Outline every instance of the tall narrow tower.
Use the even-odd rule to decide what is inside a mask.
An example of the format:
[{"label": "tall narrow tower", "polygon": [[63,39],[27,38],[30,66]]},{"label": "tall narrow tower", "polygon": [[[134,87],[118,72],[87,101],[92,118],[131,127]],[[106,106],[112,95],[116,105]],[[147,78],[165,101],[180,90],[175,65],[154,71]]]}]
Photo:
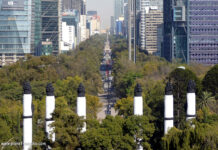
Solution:
[{"label": "tall narrow tower", "polygon": [[132,19],[132,0],[128,0],[128,43],[129,57],[130,62],[132,59],[132,53],[131,55],[132,51],[132,21],[131,23]]}]

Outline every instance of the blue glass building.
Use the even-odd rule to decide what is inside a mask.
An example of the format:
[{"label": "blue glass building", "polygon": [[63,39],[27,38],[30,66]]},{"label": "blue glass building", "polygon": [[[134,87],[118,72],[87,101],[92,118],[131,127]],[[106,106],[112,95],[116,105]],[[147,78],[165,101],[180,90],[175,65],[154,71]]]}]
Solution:
[{"label": "blue glass building", "polygon": [[187,8],[187,0],[164,0],[164,36],[163,48],[161,54],[161,55],[169,61],[178,60],[184,62],[188,62],[187,42],[187,14],[186,16]]},{"label": "blue glass building", "polygon": [[189,59],[187,59],[191,62],[195,62],[203,64],[218,64],[218,1],[216,0],[189,0],[188,9],[188,43]]},{"label": "blue glass building", "polygon": [[21,57],[22,57],[26,54],[31,54],[32,52],[31,50],[34,45],[33,40],[31,40],[34,35],[34,29],[32,26],[32,0],[0,0],[0,64],[1,66],[7,64],[15,62]]}]

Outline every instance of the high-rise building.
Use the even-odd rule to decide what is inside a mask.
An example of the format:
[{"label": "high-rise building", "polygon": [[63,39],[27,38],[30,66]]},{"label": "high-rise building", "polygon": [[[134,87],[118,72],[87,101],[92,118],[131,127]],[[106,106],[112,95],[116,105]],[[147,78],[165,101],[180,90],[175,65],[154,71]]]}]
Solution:
[{"label": "high-rise building", "polygon": [[128,35],[128,0],[124,0],[124,26],[123,24],[124,28],[124,35],[127,39]]},{"label": "high-rise building", "polygon": [[111,22],[110,29],[110,34],[113,35],[114,35],[115,31],[115,21],[114,16],[111,16],[111,18],[110,22],[111,20],[110,24]]},{"label": "high-rise building", "polygon": [[62,0],[62,10],[63,12],[75,10],[76,8],[81,14],[81,8],[82,0]]},{"label": "high-rise building", "polygon": [[97,15],[97,11],[91,10],[92,11],[87,11],[87,16],[92,16]]},{"label": "high-rise building", "polygon": [[116,20],[116,35],[120,35],[123,36],[124,34],[124,17],[118,17],[120,18]]},{"label": "high-rise building", "polygon": [[9,0],[0,0],[0,66],[6,65],[15,62],[20,58],[24,57],[26,53],[27,54],[33,54],[34,52],[33,48],[34,46],[34,31],[33,20],[34,22],[33,13],[34,9],[33,8],[33,1],[31,0],[7,1]]},{"label": "high-rise building", "polygon": [[195,62],[203,64],[218,64],[218,1],[216,0],[189,0],[188,7],[187,16],[188,14],[188,47],[189,57],[188,62]]},{"label": "high-rise building", "polygon": [[86,26],[87,22],[86,19],[86,15],[80,15],[79,30],[79,42],[85,41],[87,38],[87,31]]},{"label": "high-rise building", "polygon": [[80,14],[85,15],[86,13],[86,0],[62,0],[62,10],[63,12],[75,10],[78,10]]},{"label": "high-rise building", "polygon": [[139,10],[140,8],[140,17],[139,34],[138,32],[140,41],[138,43],[141,50],[147,50],[148,53],[155,54],[160,53],[161,49],[161,45],[162,39],[163,39],[161,34],[162,30],[163,16],[163,10],[162,12],[163,6],[163,1],[161,0],[152,0],[154,1],[148,0],[141,0]]},{"label": "high-rise building", "polygon": [[42,31],[41,28],[42,27],[41,24],[41,0],[34,0],[34,21],[35,27],[34,38],[35,36],[34,41],[34,55],[37,56],[41,56],[42,54],[42,43],[41,38],[42,40],[41,31]]},{"label": "high-rise building", "polygon": [[[48,42],[52,44],[49,47],[53,47],[52,48],[52,52],[53,54],[57,54],[60,53],[60,43],[61,35],[60,37],[61,31],[61,0],[41,0],[41,13],[42,27],[41,25],[42,33],[41,31],[42,37],[42,49],[45,51],[50,51],[45,48],[46,46],[48,48]],[[45,53],[48,54],[48,52]],[[46,52],[41,52],[44,53]],[[43,45],[44,44],[46,45]]]},{"label": "high-rise building", "polygon": [[61,35],[61,53],[64,53],[70,50],[73,50],[75,47],[75,26],[71,25],[68,25],[67,22],[62,22],[62,31],[63,31]]},{"label": "high-rise building", "polygon": [[[74,26],[75,28],[75,34],[74,32],[75,36],[75,39],[74,43],[75,42],[74,46],[78,45],[79,43],[79,36],[80,38],[79,33],[80,35],[79,31],[79,27],[80,17],[79,11],[74,9],[74,10],[67,12],[63,12],[62,15],[62,22],[66,22],[66,25],[69,26]],[[63,35],[63,32],[67,32],[63,30],[61,31]]]},{"label": "high-rise building", "polygon": [[[161,10],[160,9],[159,11],[157,6],[149,6],[151,7],[146,7],[145,16],[145,20],[140,20],[145,22],[145,28],[142,28],[145,34],[142,34],[140,38],[141,38],[141,50],[145,50],[150,54],[156,54],[160,52],[161,51],[161,47],[160,45],[162,41],[162,33],[161,35],[163,20],[163,14]],[[143,33],[142,31],[141,33]]]},{"label": "high-rise building", "polygon": [[114,8],[114,15],[116,21],[117,19],[118,21],[119,17],[123,17],[124,15],[124,0],[115,0],[115,1],[114,5],[115,3]]},{"label": "high-rise building", "polygon": [[166,58],[168,61],[172,61],[174,59],[180,60],[184,62],[187,62],[188,55],[187,48],[187,14],[186,16],[187,8],[187,0],[166,0],[168,1],[164,1],[164,38],[162,56]]},{"label": "high-rise building", "polygon": [[96,15],[94,15],[90,17],[89,15],[89,20],[87,17],[87,21],[89,25],[88,30],[89,28],[89,36],[96,35],[94,34],[99,34],[101,31],[101,23],[100,16]]},{"label": "high-rise building", "polygon": [[86,15],[87,11],[86,13],[86,0],[82,0],[81,3],[81,15]]}]

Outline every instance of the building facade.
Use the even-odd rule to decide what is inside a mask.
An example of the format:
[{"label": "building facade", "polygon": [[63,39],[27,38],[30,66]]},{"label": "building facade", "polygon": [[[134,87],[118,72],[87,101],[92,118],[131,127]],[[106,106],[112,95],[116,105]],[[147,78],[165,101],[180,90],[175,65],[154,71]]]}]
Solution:
[{"label": "building facade", "polygon": [[152,54],[156,54],[160,55],[161,47],[161,43],[163,38],[162,34],[163,14],[163,1],[161,0],[141,0],[140,3],[139,10],[140,8],[140,13],[139,34],[138,32],[140,41],[139,40],[138,44],[141,50],[145,50],[149,53]]},{"label": "building facade", "polygon": [[[53,44],[51,45],[53,50],[52,53],[55,54],[61,53],[60,52],[61,30],[61,0],[41,0],[41,19],[42,21],[41,26],[42,32],[41,30],[42,38],[42,43],[50,42]],[[42,44],[42,47],[47,47],[47,45],[43,46],[45,45]]]},{"label": "building facade", "polygon": [[95,35],[96,34],[100,34],[101,30],[101,23],[100,16],[96,15],[94,15],[90,17],[88,21],[88,18],[87,20],[89,24],[89,29],[88,27],[89,31],[89,36]]},{"label": "building facade", "polygon": [[145,18],[145,32],[144,37],[146,38],[140,38],[142,39],[141,44],[141,49],[145,49],[149,54],[159,54],[161,50],[161,46],[160,45],[162,41],[162,30],[163,18],[163,14],[161,10],[158,10],[157,6],[146,7]]},{"label": "building facade", "polygon": [[0,0],[0,66],[3,66],[12,63],[16,62],[19,58],[23,58],[26,54],[33,54],[34,40],[30,40],[34,38],[34,27],[32,22],[34,21],[32,16],[34,15],[33,10],[34,12],[33,6],[32,8],[33,4],[32,0],[9,1],[8,1],[9,0]]},{"label": "building facade", "polygon": [[62,29],[63,33],[62,31],[61,44],[61,53],[65,53],[69,51],[69,50],[73,50],[75,47],[76,40],[75,33],[75,27],[74,25],[70,25],[66,23],[68,22],[62,22]]},{"label": "building facade", "polygon": [[166,0],[168,1],[164,1],[164,38],[162,56],[166,58],[168,61],[179,60],[183,62],[187,62],[188,60],[187,41],[187,0]]},{"label": "building facade", "polygon": [[123,17],[124,15],[124,0],[115,0],[114,7],[114,17],[115,21],[119,19],[119,17]]},{"label": "building facade", "polygon": [[218,64],[218,1],[216,0],[189,0],[188,7],[188,42],[189,62],[197,62],[197,63],[209,65],[214,64]]},{"label": "building facade", "polygon": [[82,0],[62,0],[62,11],[64,12],[68,11],[72,11],[76,9],[81,13],[81,8]]}]

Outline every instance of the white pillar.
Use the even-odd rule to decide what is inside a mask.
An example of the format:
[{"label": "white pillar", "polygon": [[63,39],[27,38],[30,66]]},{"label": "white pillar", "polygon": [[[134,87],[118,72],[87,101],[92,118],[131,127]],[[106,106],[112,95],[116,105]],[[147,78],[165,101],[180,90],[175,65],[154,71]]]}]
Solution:
[{"label": "white pillar", "polygon": [[54,121],[52,115],[53,111],[54,113],[55,107],[55,102],[54,89],[51,83],[49,83],[46,88],[46,95],[47,93],[46,100],[46,117],[45,119],[46,123],[45,123],[46,125],[45,130],[46,130],[47,138],[53,142],[55,141],[55,134],[54,129],[56,128],[52,127],[51,126],[51,125]]},{"label": "white pillar", "polygon": [[[84,87],[81,83],[78,88],[78,92],[77,103],[77,115],[80,117],[84,117],[82,118],[86,119],[86,104],[85,89]],[[86,131],[86,124],[84,121],[84,125],[81,131],[82,133]]]},{"label": "white pillar", "polygon": [[195,89],[196,85],[195,87],[195,82],[192,80],[190,80],[188,84],[187,93],[187,116],[186,120],[194,119],[196,116],[196,100]]},{"label": "white pillar", "polygon": [[32,112],[33,114],[32,105],[33,107],[32,103],[32,100],[31,87],[29,82],[25,82],[23,86],[24,95],[23,96],[23,150],[31,150],[32,148]]},{"label": "white pillar", "polygon": [[[143,114],[143,105],[142,90],[140,84],[137,84],[134,91],[134,115],[142,116]],[[141,143],[142,139],[137,139],[135,140],[139,143],[137,143],[137,148],[135,149],[139,150],[143,150],[143,147]]]},{"label": "white pillar", "polygon": [[142,91],[141,87],[138,83],[135,88],[134,95],[134,115],[137,115],[142,116],[143,114],[143,104]]},{"label": "white pillar", "polygon": [[167,133],[174,125],[174,110],[173,105],[174,107],[173,100],[173,91],[172,93],[173,88],[171,84],[168,82],[165,89],[165,93],[164,106],[164,134],[168,134]]}]

